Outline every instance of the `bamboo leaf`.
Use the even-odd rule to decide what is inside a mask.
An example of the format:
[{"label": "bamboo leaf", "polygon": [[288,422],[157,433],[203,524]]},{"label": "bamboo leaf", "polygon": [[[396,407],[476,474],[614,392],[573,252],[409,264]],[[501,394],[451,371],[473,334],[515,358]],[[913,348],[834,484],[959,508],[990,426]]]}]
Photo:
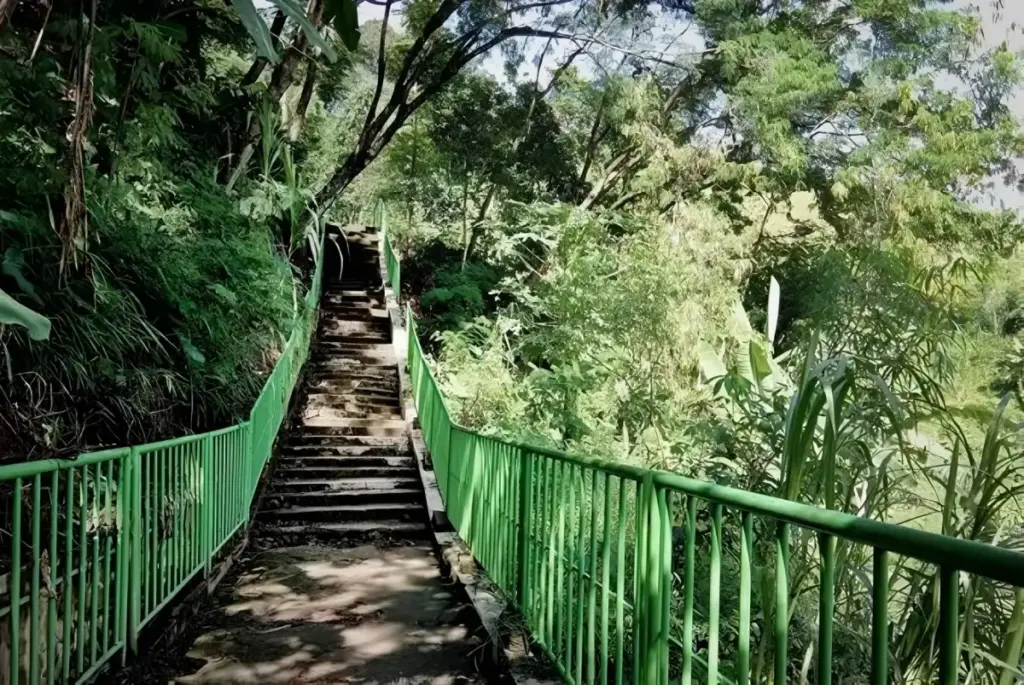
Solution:
[{"label": "bamboo leaf", "polygon": [[768,305],[767,316],[767,336],[770,343],[774,344],[777,327],[780,297],[780,288],[778,283],[773,275],[770,280]]}]

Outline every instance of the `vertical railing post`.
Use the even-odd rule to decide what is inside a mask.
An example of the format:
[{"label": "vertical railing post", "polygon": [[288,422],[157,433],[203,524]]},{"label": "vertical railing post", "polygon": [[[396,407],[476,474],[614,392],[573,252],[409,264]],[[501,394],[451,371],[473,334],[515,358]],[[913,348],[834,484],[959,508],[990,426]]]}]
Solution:
[{"label": "vertical railing post", "polygon": [[141,583],[143,547],[141,517],[142,510],[141,485],[142,470],[141,465],[141,455],[138,448],[132,447],[127,460],[130,477],[129,497],[130,501],[130,540],[128,558],[130,582],[128,597],[129,606],[128,617],[128,642],[132,654],[138,654],[138,637],[141,619],[141,600],[142,592]]},{"label": "vertical railing post", "polygon": [[[252,466],[256,459],[254,442],[255,438],[255,417],[256,413],[255,408],[250,414],[250,418],[246,425],[246,434],[245,442],[247,446],[245,461],[243,468],[247,479],[251,480],[251,476]],[[244,508],[243,521],[247,527],[250,520],[250,512],[254,490],[247,492],[247,501],[244,502]],[[247,491],[249,488],[250,484],[246,483]]]},{"label": "vertical railing post", "polygon": [[531,488],[533,458],[530,452],[522,450],[520,455],[519,484],[519,519],[518,544],[516,568],[517,592],[517,601],[524,614],[529,615],[527,604],[530,589],[528,580],[529,572],[528,547],[529,545],[530,517],[532,510],[532,486]]},{"label": "vertical railing post", "polygon": [[201,536],[202,540],[201,545],[204,556],[204,577],[208,579],[210,575],[212,566],[213,546],[212,517],[214,508],[212,501],[214,494],[214,484],[211,477],[213,470],[213,439],[208,433],[203,439],[202,443],[201,464],[202,482],[200,508]]},{"label": "vertical railing post", "polygon": [[647,683],[646,676],[649,665],[648,604],[648,595],[650,587],[648,575],[648,549],[651,542],[650,535],[650,503],[653,493],[653,476],[648,474],[638,483],[636,502],[636,540],[634,548],[634,614],[633,618],[634,660],[633,682],[639,685]]}]

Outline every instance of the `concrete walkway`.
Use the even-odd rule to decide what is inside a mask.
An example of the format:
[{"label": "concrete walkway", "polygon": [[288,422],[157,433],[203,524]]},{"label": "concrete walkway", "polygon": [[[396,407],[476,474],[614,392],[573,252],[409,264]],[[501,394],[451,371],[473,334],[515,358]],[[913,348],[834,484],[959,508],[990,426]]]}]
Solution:
[{"label": "concrete walkway", "polygon": [[217,608],[219,627],[198,637],[187,656],[206,662],[197,672],[179,677],[173,682],[185,684],[213,684],[398,683],[442,685],[483,681],[473,670],[470,657],[474,644],[466,628],[457,622],[460,606],[445,587],[431,549],[421,546],[378,547],[366,545],[348,549],[314,546],[274,549],[258,554],[247,563],[235,583],[221,590]]}]

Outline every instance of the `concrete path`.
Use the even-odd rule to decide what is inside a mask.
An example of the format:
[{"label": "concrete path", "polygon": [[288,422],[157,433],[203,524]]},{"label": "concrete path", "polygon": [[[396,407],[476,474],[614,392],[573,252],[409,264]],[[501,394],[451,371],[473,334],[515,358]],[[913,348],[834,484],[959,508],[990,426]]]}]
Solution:
[{"label": "concrete path", "polygon": [[198,638],[187,656],[206,662],[197,672],[177,678],[174,682],[184,684],[358,683],[362,685],[397,683],[416,685],[453,685],[483,680],[472,668],[470,654],[474,644],[466,628],[456,620],[461,608],[442,583],[436,560],[429,548],[420,546],[377,547],[366,545],[349,549],[313,546],[272,549],[252,558],[233,586],[222,590],[217,610],[220,626]]}]

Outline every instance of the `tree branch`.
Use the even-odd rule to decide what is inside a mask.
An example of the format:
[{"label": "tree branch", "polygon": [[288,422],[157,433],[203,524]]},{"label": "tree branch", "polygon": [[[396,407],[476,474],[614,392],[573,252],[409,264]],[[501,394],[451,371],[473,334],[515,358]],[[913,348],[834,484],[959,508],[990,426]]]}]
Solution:
[{"label": "tree branch", "polygon": [[367,136],[369,132],[369,127],[375,116],[377,107],[382,93],[385,77],[386,60],[385,45],[387,33],[387,28],[392,2],[391,0],[387,0],[384,11],[378,48],[378,55],[377,80],[373,97],[369,107],[363,127],[363,136]]}]

